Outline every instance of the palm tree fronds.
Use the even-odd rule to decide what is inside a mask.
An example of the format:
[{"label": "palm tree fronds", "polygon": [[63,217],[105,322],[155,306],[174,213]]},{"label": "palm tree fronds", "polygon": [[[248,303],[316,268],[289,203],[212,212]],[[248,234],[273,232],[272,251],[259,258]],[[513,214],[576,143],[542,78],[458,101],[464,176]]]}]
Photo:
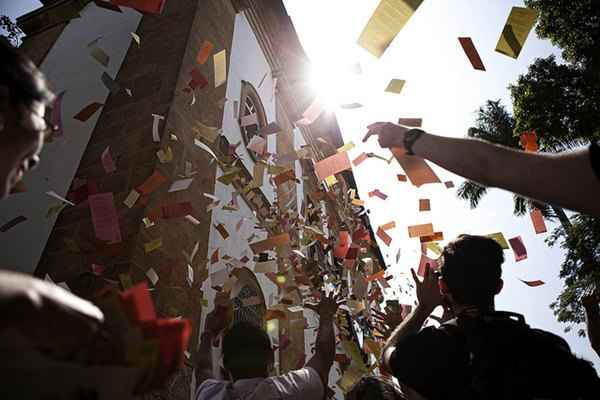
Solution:
[{"label": "palm tree fronds", "polygon": [[472,181],[464,181],[457,190],[457,197],[469,201],[471,209],[473,209],[477,207],[480,201],[487,192],[488,188]]}]

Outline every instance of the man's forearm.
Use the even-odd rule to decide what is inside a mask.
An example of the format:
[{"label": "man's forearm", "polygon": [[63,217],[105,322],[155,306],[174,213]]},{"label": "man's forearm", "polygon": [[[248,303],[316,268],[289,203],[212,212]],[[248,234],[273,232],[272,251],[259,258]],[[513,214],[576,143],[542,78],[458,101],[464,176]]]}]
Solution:
[{"label": "man's forearm", "polygon": [[431,161],[451,172],[486,186],[497,187],[554,205],[560,206],[594,215],[600,215],[600,203],[593,200],[600,195],[600,184],[593,172],[589,158],[589,153],[587,149],[560,154],[530,153],[509,148],[481,140],[469,138],[451,138],[425,133],[414,143],[413,150],[416,155]]},{"label": "man's forearm", "polygon": [[412,313],[407,316],[404,320],[393,332],[387,340],[384,346],[382,354],[383,354],[383,359],[384,365],[389,371],[389,358],[395,347],[398,342],[407,337],[418,333],[422,327],[425,321],[429,316],[433,310],[429,308],[418,305]]},{"label": "man's forearm", "polygon": [[587,324],[588,336],[592,347],[600,356],[600,311],[598,305],[591,307],[585,307],[586,319]]},{"label": "man's forearm", "polygon": [[331,366],[335,358],[335,334],[332,317],[320,317],[319,329],[317,337],[315,354],[317,354],[321,357],[321,361],[324,366]]},{"label": "man's forearm", "polygon": [[194,365],[196,376],[196,384],[202,383],[198,381],[207,379],[210,371],[210,375],[213,369],[212,356],[212,347],[211,347],[214,336],[211,332],[204,332],[201,336],[200,346],[196,354],[195,365]]}]

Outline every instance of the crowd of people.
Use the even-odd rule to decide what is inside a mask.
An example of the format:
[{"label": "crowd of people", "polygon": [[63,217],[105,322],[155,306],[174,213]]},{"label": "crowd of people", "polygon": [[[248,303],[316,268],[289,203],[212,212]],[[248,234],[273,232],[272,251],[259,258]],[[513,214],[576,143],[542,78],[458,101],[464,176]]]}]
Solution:
[{"label": "crowd of people", "polygon": [[[493,240],[483,236],[461,235],[443,249],[439,273],[427,267],[422,281],[413,270],[418,306],[404,318],[379,317],[390,325],[381,358],[379,376],[363,376],[346,395],[346,399],[402,399],[406,398],[447,399],[591,399],[600,396],[600,379],[590,363],[573,355],[567,343],[556,335],[528,326],[523,316],[516,313],[495,310],[494,298],[502,289],[501,267],[504,260],[502,248]],[[595,142],[583,149],[553,155],[521,152],[475,139],[449,138],[387,122],[379,122],[369,126],[365,140],[376,135],[381,146],[404,148],[408,153],[427,159],[452,172],[487,186],[503,188],[530,198],[600,217],[600,148]],[[196,400],[223,399],[318,399],[326,397],[330,373],[335,358],[336,338],[333,320],[342,299],[331,293],[322,295],[319,304],[304,306],[319,314],[319,325],[315,353],[302,369],[276,376],[271,375],[274,359],[273,347],[268,335],[261,327],[241,322],[227,327],[216,309],[207,316],[195,359]],[[0,270],[1,331],[15,330],[28,339],[31,346],[49,351],[57,357],[66,357],[97,334],[103,321],[103,314],[95,305],[49,283],[24,274]],[[45,136],[53,127],[45,121],[45,109],[53,97],[41,72],[24,56],[3,39],[0,48],[0,196],[6,198],[26,173],[38,163]],[[584,298],[589,339],[594,350],[600,354],[600,296],[596,290]],[[213,364],[211,345],[217,336],[222,336],[222,370]],[[444,308],[439,326],[423,326],[438,307]]]}]

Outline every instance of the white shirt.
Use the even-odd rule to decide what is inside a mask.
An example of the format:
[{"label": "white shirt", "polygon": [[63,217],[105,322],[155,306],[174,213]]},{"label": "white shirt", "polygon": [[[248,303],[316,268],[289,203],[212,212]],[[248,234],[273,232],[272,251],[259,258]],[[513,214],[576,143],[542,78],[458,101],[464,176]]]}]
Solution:
[{"label": "white shirt", "polygon": [[195,400],[310,400],[314,399],[319,400],[323,398],[325,393],[323,385],[317,372],[312,367],[306,367],[299,370],[292,371],[282,375],[266,378],[241,379],[234,382],[210,379],[203,382],[196,390]]}]

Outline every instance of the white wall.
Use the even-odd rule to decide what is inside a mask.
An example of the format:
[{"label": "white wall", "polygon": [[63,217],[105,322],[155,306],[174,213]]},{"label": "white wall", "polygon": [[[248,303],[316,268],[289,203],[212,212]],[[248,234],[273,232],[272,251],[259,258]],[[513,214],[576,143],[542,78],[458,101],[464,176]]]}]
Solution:
[{"label": "white wall", "polygon": [[[275,100],[273,93],[273,78],[268,62],[264,56],[254,33],[244,14],[237,14],[235,21],[233,40],[229,63],[226,96],[228,100],[225,106],[222,126],[224,134],[231,144],[236,143],[242,139],[238,122],[234,115],[233,101],[240,101],[242,80],[251,83],[257,91],[261,99],[268,122],[276,121]],[[250,157],[246,148],[242,145],[238,149],[238,153],[245,167],[252,173],[254,162]],[[273,202],[275,193],[272,187],[266,182],[261,189],[270,202]],[[276,135],[268,135],[267,151],[274,153],[276,149]],[[266,73],[266,77],[259,88],[259,85]]]},{"label": "white wall", "polygon": [[[105,103],[109,92],[101,82],[100,77],[103,71],[115,78],[132,41],[130,32],[135,32],[141,19],[141,14],[129,8],[123,8],[123,13],[117,13],[97,7],[91,2],[81,12],[81,17],[70,21],[42,63],[41,68],[56,93],[66,90],[62,103],[63,136],[44,146],[39,167],[25,178],[27,192],[13,195],[0,203],[0,225],[19,215],[24,215],[29,219],[0,235],[0,263],[2,267],[29,273],[34,272],[57,217],[46,219],[47,208],[60,203],[44,193],[51,190],[61,195],[65,195],[74,177],[101,110],[86,122],[75,120],[73,116],[91,102]],[[106,69],[89,55],[87,44],[100,36],[99,46],[110,56],[110,63]]]}]

